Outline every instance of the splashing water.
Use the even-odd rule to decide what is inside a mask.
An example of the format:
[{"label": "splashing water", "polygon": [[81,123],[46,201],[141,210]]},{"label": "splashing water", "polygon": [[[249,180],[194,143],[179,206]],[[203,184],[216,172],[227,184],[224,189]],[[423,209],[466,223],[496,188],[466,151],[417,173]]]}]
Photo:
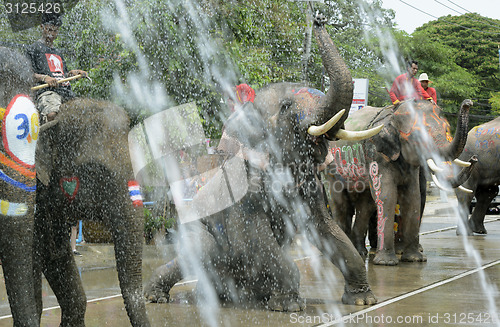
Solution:
[{"label": "splashing water", "polygon": [[[196,177],[202,178],[201,174],[184,171],[179,149],[196,157],[207,152],[199,146],[205,139],[196,110],[177,107],[160,120],[155,116],[135,131],[141,141],[137,147],[148,145],[149,149],[139,159],[145,161],[138,166],[144,167],[153,162],[160,163],[158,171],[154,172],[155,176],[170,185],[175,204],[181,207],[185,206],[186,211],[180,215],[188,221],[198,219],[185,201],[186,186],[185,182],[187,178]],[[177,106],[174,100],[167,95],[161,82],[151,77],[156,75],[151,64],[134,37],[134,24],[138,17],[150,22],[152,18],[143,12],[133,12],[120,0],[116,0],[116,13],[104,12],[102,19],[107,29],[119,34],[126,47],[137,56],[138,68],[135,73],[129,75],[124,83],[117,75],[114,82],[116,98],[124,100],[128,107],[144,108],[153,113],[159,113],[163,110]],[[221,55],[216,41],[208,33],[211,18],[207,15],[200,15],[193,1],[166,1],[166,5],[173,12],[181,10],[189,19],[179,21],[182,37],[192,39],[197,46],[200,57],[201,67],[200,76],[205,83],[215,82],[224,91],[230,94],[238,75],[236,68],[227,61],[215,61],[214,58]],[[209,326],[218,326],[220,323],[218,315],[220,304],[218,296],[210,284],[206,271],[196,254],[203,252],[198,242],[186,242],[181,245],[185,251],[192,254],[187,256],[184,269],[186,273],[194,273],[198,278],[198,284],[202,286],[202,315]],[[298,245],[306,258],[310,258],[311,265],[314,275],[328,285],[341,285],[333,273],[325,273],[321,258],[310,242],[304,241],[308,206],[300,202],[289,203],[282,199],[283,195],[278,190],[273,200],[282,205],[291,205],[296,213],[286,224],[290,233],[294,232],[291,226],[296,226],[300,234]],[[383,31],[377,28],[376,33],[387,64],[386,68],[391,75],[397,75],[401,62],[395,40]],[[497,311],[495,301],[498,292],[489,283],[480,269],[481,286],[488,298],[490,311],[495,318]],[[290,183],[289,170],[274,171],[273,182],[277,185],[286,185]],[[477,267],[481,266],[481,258],[467,238],[463,237],[464,246],[469,256],[473,257]],[[280,148],[275,139],[267,139],[268,151],[279,154]],[[325,311],[340,316],[340,312],[335,304],[328,304]],[[377,13],[373,13],[360,1],[360,9],[368,16],[377,17]],[[424,132],[422,144],[427,144],[433,140]],[[433,156],[436,162],[443,161],[436,152]],[[169,119],[175,123],[169,125],[164,121]],[[164,134],[165,129],[177,133]],[[313,231],[313,239],[319,239],[318,235]],[[193,23],[193,27],[187,26],[187,20]],[[224,120],[224,113],[219,113],[220,119]],[[180,231],[182,235],[184,226],[180,225]],[[174,115],[178,115],[180,120],[174,119]],[[207,176],[211,175],[211,171],[207,171]],[[420,126],[423,132],[427,129]],[[151,29],[157,28],[152,24]]]},{"label": "splashing water", "polygon": [[[494,323],[500,327],[500,322],[498,318],[497,298],[499,297],[499,292],[495,285],[491,283],[482,268],[482,261],[481,256],[467,236],[467,230],[461,217],[459,210],[465,210],[459,205],[452,205],[453,209],[454,215],[458,223],[457,229],[461,235],[461,241],[468,257],[472,258],[476,267],[480,282],[481,288],[488,301],[488,310]],[[380,41],[379,45],[384,55],[385,62],[389,64],[389,67],[385,67],[396,77],[399,73],[399,67],[405,65],[400,65],[402,56],[399,53],[398,48],[394,39],[390,34],[377,28],[375,33]],[[424,157],[424,153],[428,153],[429,147],[425,145],[433,144],[432,137],[427,133],[427,129],[424,125],[421,119],[417,119],[418,127],[422,133],[418,134],[421,139],[419,143],[422,146],[419,152],[421,156],[421,162],[425,162],[428,157]],[[457,169],[450,171],[446,169],[442,172],[438,173],[440,176],[439,180],[444,181],[444,186],[451,190],[451,186],[445,176],[453,175],[457,175]],[[376,17],[379,16],[376,12],[371,12],[364,1],[358,1],[359,7],[366,15],[375,21]],[[432,159],[436,162],[445,162],[435,147],[431,154]],[[416,107],[411,105],[410,106],[412,112],[411,116],[415,118],[418,114]],[[365,36],[369,37],[368,32]]]}]

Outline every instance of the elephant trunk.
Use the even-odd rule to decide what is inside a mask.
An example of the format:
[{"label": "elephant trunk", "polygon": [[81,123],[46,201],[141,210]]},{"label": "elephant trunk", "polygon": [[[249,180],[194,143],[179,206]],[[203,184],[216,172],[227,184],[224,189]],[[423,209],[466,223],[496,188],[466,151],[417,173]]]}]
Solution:
[{"label": "elephant trunk", "polygon": [[330,79],[330,86],[326,94],[321,100],[318,107],[315,110],[314,121],[310,122],[312,124],[322,124],[326,122],[333,116],[338,113],[343,109],[347,110],[340,119],[330,130],[328,134],[332,136],[338,132],[347,117],[352,102],[353,94],[353,81],[349,69],[340,55],[335,45],[326,30],[324,26],[326,19],[320,17],[316,17],[314,25],[314,30],[319,49],[324,67]]},{"label": "elephant trunk", "polygon": [[[114,239],[116,260],[119,282],[125,306],[127,312],[132,326],[137,327],[146,327],[150,326],[146,313],[145,304],[142,286],[142,241],[143,228],[141,215],[142,207],[135,208],[129,203],[124,210],[116,211],[116,215],[112,230]],[[130,219],[124,219],[120,213],[126,212],[124,216]]]},{"label": "elephant trunk", "polygon": [[477,155],[473,155],[469,160],[470,165],[466,166],[468,167],[463,167],[461,171],[455,176],[454,176],[448,180],[450,184],[453,188],[456,188],[460,186],[467,181],[467,180],[470,176],[473,170],[474,168],[475,170],[475,165],[478,161]]},{"label": "elephant trunk", "polygon": [[462,102],[458,119],[457,124],[457,128],[452,142],[448,145],[440,150],[440,154],[447,160],[452,160],[457,158],[462,152],[465,146],[467,140],[469,117],[469,110],[473,103],[471,100],[467,99]]},{"label": "elephant trunk", "polygon": [[33,276],[33,258],[32,254],[33,232],[33,216],[34,208],[31,203],[34,202],[34,196],[30,196],[31,202],[28,208],[27,213],[24,217],[0,216],[0,220],[2,228],[0,239],[0,251],[3,253],[2,258],[2,265],[5,281],[5,286],[10,306],[14,326],[39,326],[40,322],[35,301],[35,290]]}]

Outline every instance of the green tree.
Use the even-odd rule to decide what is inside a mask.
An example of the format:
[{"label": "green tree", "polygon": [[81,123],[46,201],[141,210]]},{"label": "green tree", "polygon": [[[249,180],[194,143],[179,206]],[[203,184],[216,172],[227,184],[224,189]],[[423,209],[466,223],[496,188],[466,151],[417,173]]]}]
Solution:
[{"label": "green tree", "polygon": [[435,87],[441,94],[444,105],[456,107],[463,98],[472,98],[475,104],[471,111],[473,115],[473,125],[485,120],[490,120],[495,112],[491,110],[493,101],[488,101],[492,93],[500,91],[500,81],[498,57],[498,49],[500,45],[500,21],[483,17],[475,13],[471,13],[459,16],[446,16],[430,22],[416,29],[413,34],[412,51],[420,60],[425,70],[435,82]]}]

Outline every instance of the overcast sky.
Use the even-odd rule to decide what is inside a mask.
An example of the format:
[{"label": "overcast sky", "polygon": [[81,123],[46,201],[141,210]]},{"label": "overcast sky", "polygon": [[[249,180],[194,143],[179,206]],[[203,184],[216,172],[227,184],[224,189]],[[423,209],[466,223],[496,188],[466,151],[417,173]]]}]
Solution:
[{"label": "overcast sky", "polygon": [[[418,27],[429,21],[435,20],[440,17],[450,15],[459,15],[471,12],[475,12],[483,16],[500,20],[500,0],[410,0],[382,0],[382,7],[388,9],[393,9],[395,12],[395,21],[398,28],[411,34]],[[500,25],[499,30],[500,33]]]}]

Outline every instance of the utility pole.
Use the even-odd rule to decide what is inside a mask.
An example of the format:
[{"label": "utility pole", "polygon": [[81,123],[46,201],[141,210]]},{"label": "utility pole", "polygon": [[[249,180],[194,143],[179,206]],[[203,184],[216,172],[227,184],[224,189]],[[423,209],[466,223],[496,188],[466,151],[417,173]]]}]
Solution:
[{"label": "utility pole", "polygon": [[[303,46],[302,65],[302,81],[306,83],[308,82],[308,62],[310,58],[311,47],[313,27],[313,23],[312,10],[306,9],[306,26],[304,42]],[[309,5],[311,3],[308,3],[307,6]]]}]

